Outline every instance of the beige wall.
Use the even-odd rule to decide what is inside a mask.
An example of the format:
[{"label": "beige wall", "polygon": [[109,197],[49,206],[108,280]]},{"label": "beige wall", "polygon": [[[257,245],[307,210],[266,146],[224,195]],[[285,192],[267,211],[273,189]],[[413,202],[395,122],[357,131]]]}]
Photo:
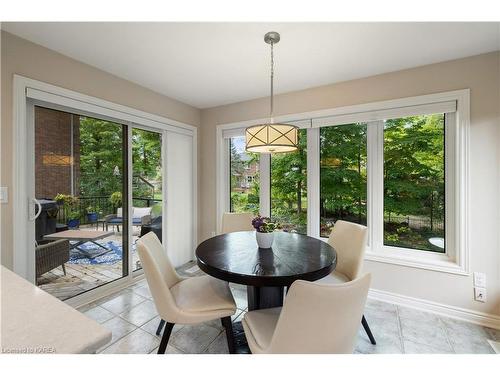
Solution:
[{"label": "beige wall", "polygon": [[[472,278],[375,262],[366,262],[365,270],[373,273],[373,288],[438,302],[454,306],[500,315],[500,224],[499,220],[500,170],[500,124],[499,120],[500,94],[500,53],[493,53],[473,57],[280,95],[275,98],[276,115],[296,113],[466,88],[471,88],[471,193],[471,229],[470,238],[471,270],[485,272],[488,279],[488,303],[482,304],[473,301]],[[12,187],[12,75],[18,74],[183,122],[200,127],[199,140],[199,240],[209,237],[216,224],[215,157],[216,125],[265,117],[268,112],[268,99],[264,98],[200,111],[194,108],[7,33],[1,32],[1,123],[0,144],[1,186]],[[1,205],[1,264],[12,267],[12,205]]]},{"label": "beige wall", "polygon": [[[276,115],[290,114],[391,99],[467,88],[471,88],[470,179],[471,183],[470,196],[471,231],[470,238],[471,271],[486,272],[488,281],[488,303],[473,302],[472,277],[461,276],[369,261],[365,265],[365,270],[373,273],[373,288],[437,302],[458,307],[500,315],[500,298],[499,199],[500,155],[499,151],[500,125],[499,118],[500,96],[500,54],[498,52],[401,71],[279,95],[274,102]],[[216,195],[214,179],[216,168],[216,125],[266,117],[268,113],[268,97],[204,110],[201,114],[200,153],[200,240],[209,237],[216,225]]]},{"label": "beige wall", "polygon": [[[1,181],[0,185],[9,187],[9,196],[12,197],[12,139],[13,135],[12,116],[12,97],[13,75],[17,74],[45,82],[82,93],[189,124],[199,126],[200,122],[200,111],[188,105],[159,94],[133,83],[67,57],[48,49],[2,31],[1,36],[1,152]],[[13,259],[12,248],[12,225],[10,219],[12,215],[12,200],[7,204],[0,205],[1,213],[1,264],[11,268]]]}]

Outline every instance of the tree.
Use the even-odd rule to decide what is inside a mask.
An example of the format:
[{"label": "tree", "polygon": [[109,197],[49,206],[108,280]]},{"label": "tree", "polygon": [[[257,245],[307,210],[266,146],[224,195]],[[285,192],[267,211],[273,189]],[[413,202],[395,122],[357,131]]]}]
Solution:
[{"label": "tree", "polygon": [[306,216],[303,207],[303,199],[307,197],[307,135],[306,130],[299,130],[299,146],[297,151],[293,152],[271,155],[271,205],[272,215],[277,216],[281,216],[281,221],[289,221],[281,224],[295,224],[302,227],[297,229],[300,231],[305,231]]},{"label": "tree", "polygon": [[360,224],[366,217],[366,184],[367,180],[366,165],[367,160],[366,145],[366,124],[350,124],[339,126],[321,128],[320,133],[320,208],[322,217],[348,218],[352,220],[355,216]]},{"label": "tree", "polygon": [[122,191],[123,173],[124,166],[123,159],[123,147],[124,131],[122,125],[106,121],[88,117],[80,117],[80,122],[79,126],[80,134],[80,196],[99,196],[110,195],[113,191]]},{"label": "tree", "polygon": [[132,129],[132,153],[133,171],[134,175],[138,175],[148,179],[154,179],[160,176],[161,178],[161,172],[159,175],[159,169],[161,166],[161,134],[156,132],[149,131],[138,129]]},{"label": "tree", "polygon": [[389,120],[385,122],[384,133],[384,210],[388,213],[393,213],[401,215],[424,215],[431,217],[431,228],[433,224],[433,220],[437,218],[442,219],[444,212],[444,115],[429,115],[427,116],[416,116]]},{"label": "tree", "polygon": [[151,182],[161,182],[162,178],[161,163],[161,133],[134,128],[132,131],[132,153],[133,183],[133,193],[134,197],[149,197],[154,198],[155,188]]}]

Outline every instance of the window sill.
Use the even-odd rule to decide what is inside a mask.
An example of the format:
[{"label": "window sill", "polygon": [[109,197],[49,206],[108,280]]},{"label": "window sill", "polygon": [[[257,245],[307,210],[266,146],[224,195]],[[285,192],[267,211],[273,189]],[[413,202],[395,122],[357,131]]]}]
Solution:
[{"label": "window sill", "polygon": [[366,260],[423,269],[440,272],[450,273],[459,275],[468,276],[469,274],[468,270],[463,266],[446,254],[430,253],[408,249],[403,250],[401,249],[389,247],[384,247],[377,251],[371,251],[368,247],[365,256]]}]

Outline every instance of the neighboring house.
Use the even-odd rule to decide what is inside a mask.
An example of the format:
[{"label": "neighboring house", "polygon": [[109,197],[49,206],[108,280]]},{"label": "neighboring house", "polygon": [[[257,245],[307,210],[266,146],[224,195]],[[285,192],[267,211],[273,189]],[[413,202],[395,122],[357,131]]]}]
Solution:
[{"label": "neighboring house", "polygon": [[240,156],[244,166],[240,172],[235,174],[237,181],[232,191],[244,193],[249,193],[253,183],[258,176],[259,172],[259,165],[258,161],[252,160],[250,156],[246,153],[241,153]]}]

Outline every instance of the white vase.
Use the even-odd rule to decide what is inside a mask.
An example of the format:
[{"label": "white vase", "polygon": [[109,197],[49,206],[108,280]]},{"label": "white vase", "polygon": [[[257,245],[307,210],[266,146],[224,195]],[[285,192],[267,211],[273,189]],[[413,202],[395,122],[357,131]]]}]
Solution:
[{"label": "white vase", "polygon": [[257,243],[259,248],[266,249],[271,248],[274,238],[274,232],[267,233],[257,232],[256,233],[256,237]]}]

